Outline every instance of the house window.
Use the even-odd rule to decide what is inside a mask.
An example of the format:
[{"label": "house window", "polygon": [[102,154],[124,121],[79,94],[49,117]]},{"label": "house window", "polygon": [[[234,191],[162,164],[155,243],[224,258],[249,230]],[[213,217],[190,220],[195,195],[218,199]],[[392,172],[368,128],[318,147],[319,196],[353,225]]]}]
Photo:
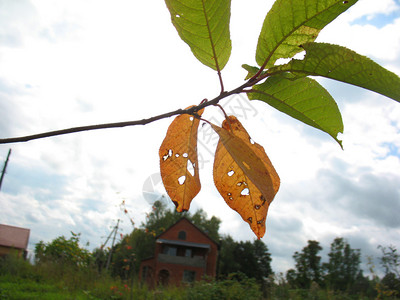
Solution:
[{"label": "house window", "polygon": [[194,271],[188,270],[184,270],[183,277],[183,282],[193,282],[195,280],[196,272]]},{"label": "house window", "polygon": [[192,257],[192,249],[188,248],[185,249],[185,255],[184,253],[185,257]]},{"label": "house window", "polygon": [[178,234],[178,239],[182,240],[186,240],[186,232],[184,231],[180,231]]},{"label": "house window", "polygon": [[162,253],[165,254],[173,256],[177,256],[177,247],[167,246],[168,245],[164,246]]}]

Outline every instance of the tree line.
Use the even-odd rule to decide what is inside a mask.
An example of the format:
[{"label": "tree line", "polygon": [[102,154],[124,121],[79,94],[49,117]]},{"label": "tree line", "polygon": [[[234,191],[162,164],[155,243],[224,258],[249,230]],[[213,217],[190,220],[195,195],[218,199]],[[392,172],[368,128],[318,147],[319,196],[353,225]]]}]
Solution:
[{"label": "tree line", "polygon": [[156,237],[167,229],[181,218],[186,217],[195,225],[205,232],[220,245],[217,267],[217,280],[224,280],[228,278],[254,278],[262,290],[266,291],[273,286],[284,286],[288,289],[308,291],[314,288],[330,290],[347,294],[373,296],[379,294],[393,296],[400,295],[400,258],[395,247],[380,247],[382,254],[378,261],[384,272],[384,277],[378,278],[375,274],[372,279],[364,275],[361,266],[361,250],[352,248],[348,242],[342,237],[335,238],[330,246],[327,261],[323,263],[320,254],[322,247],[318,241],[309,240],[306,246],[293,254],[295,266],[284,274],[275,274],[271,266],[271,254],[266,244],[260,240],[248,241],[236,241],[229,235],[220,235],[219,230],[221,220],[213,216],[209,219],[203,210],[199,210],[192,214],[188,212],[179,213],[169,209],[161,202],[155,202],[152,211],[146,216],[146,221],[125,236],[111,249],[97,248],[91,253],[87,250],[79,246],[79,234],[72,233],[72,238],[59,237],[47,244],[41,242],[36,245],[35,254],[36,263],[42,263],[48,260],[68,261],[81,266],[92,264],[96,266],[99,272],[104,272],[107,265],[110,275],[126,280],[137,279],[141,261],[153,255],[154,246]]}]

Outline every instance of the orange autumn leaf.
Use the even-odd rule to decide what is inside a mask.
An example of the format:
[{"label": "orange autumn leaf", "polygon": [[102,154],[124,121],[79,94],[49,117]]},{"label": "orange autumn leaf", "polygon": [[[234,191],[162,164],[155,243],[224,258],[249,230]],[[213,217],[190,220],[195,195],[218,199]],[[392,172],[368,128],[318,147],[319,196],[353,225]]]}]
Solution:
[{"label": "orange autumn leaf", "polygon": [[[169,127],[165,138],[159,150],[161,176],[165,188],[169,196],[177,208],[178,213],[189,209],[191,201],[198,193],[201,187],[198,166],[197,143],[197,133],[200,120],[186,113],[175,118]],[[202,110],[197,113],[200,115],[204,112]]]},{"label": "orange autumn leaf", "polygon": [[249,135],[240,122],[233,116],[229,116],[229,118],[223,122],[222,128],[212,124],[211,125],[218,134],[220,138],[216,150],[213,170],[214,182],[216,187],[221,195],[229,206],[240,214],[243,219],[248,222],[251,228],[258,238],[264,237],[265,231],[265,222],[269,206],[278,190],[280,185],[280,179],[268,157],[263,147],[252,141]]}]

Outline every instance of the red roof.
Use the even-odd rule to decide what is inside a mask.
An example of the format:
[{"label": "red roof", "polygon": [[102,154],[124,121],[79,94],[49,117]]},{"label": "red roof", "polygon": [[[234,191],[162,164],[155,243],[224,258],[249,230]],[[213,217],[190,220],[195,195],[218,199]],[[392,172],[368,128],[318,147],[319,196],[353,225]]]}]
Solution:
[{"label": "red roof", "polygon": [[30,232],[30,229],[22,228],[8,225],[0,224],[0,246],[7,247],[9,247],[21,249],[26,249],[28,244]]}]

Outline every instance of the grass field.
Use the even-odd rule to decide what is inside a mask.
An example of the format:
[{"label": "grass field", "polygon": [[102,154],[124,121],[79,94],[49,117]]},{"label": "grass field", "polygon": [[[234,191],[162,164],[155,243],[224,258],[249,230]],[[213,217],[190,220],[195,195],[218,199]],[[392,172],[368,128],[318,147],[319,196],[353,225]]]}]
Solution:
[{"label": "grass field", "polygon": [[292,289],[285,283],[271,283],[263,288],[253,279],[242,276],[216,281],[212,280],[196,282],[190,285],[178,287],[173,286],[150,289],[135,280],[124,281],[118,278],[113,278],[107,272],[100,273],[94,268],[88,267],[82,268],[75,266],[51,263],[37,265],[33,265],[21,259],[10,257],[6,259],[0,259],[0,300],[7,299],[21,300],[26,299],[54,300],[61,299],[144,299],[203,300],[218,300],[222,299],[237,300],[243,299],[250,300],[262,299],[287,300],[316,300],[320,299],[339,300],[396,299],[395,295],[386,294],[375,291],[372,285],[369,290],[363,290],[363,294],[351,295],[341,292],[336,292],[321,288],[314,283],[308,290]]}]

